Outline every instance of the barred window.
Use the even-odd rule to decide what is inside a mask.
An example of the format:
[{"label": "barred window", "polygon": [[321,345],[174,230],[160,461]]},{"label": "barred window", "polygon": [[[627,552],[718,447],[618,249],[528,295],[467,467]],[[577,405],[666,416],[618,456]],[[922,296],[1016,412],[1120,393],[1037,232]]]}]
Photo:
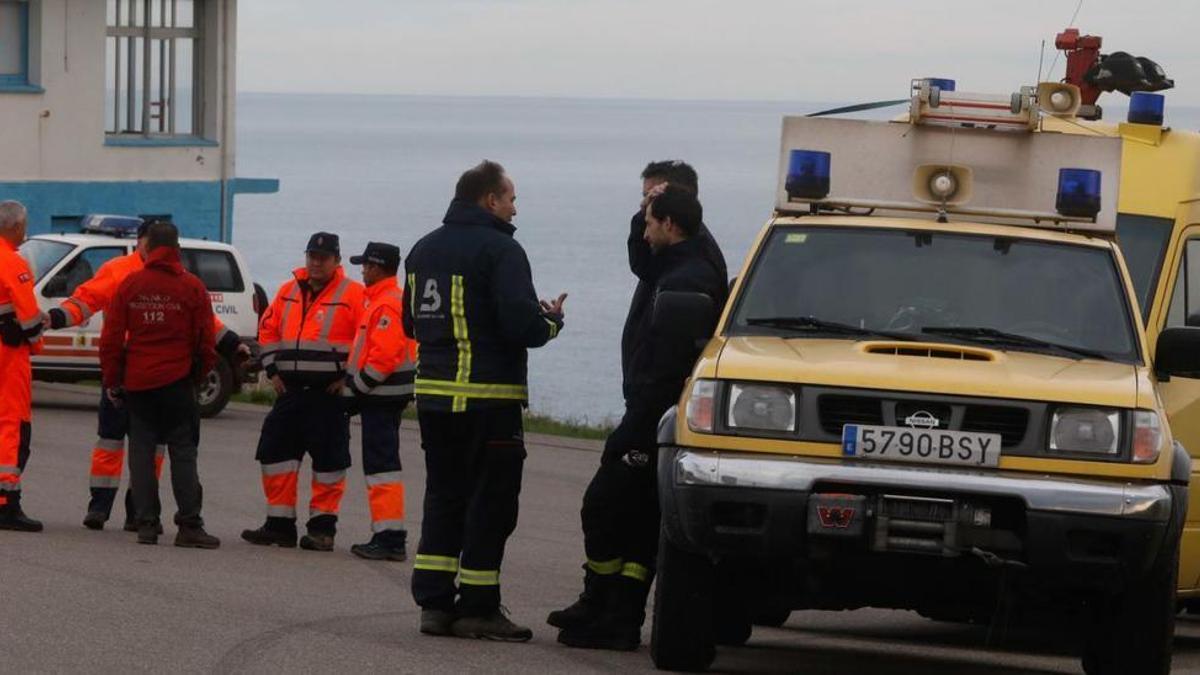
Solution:
[{"label": "barred window", "polygon": [[107,0],[106,60],[107,88],[106,132],[111,135],[166,136],[199,136],[203,130],[203,58],[204,42],[202,33],[204,0]]}]

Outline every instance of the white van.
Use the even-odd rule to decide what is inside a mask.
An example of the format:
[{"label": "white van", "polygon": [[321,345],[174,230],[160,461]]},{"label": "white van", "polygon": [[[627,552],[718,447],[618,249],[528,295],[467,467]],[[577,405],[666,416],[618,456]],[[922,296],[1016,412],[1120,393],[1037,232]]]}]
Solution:
[{"label": "white van", "polygon": [[[120,217],[84,216],[85,233],[35,235],[21,245],[20,250],[34,271],[36,296],[43,312],[56,307],[109,260],[132,252],[136,243],[132,227],[104,227],[105,223],[137,220]],[[269,301],[263,289],[253,282],[244,260],[232,245],[204,240],[180,239],[183,265],[204,282],[209,291],[214,311],[228,328],[236,333],[257,353],[257,318]],[[46,332],[44,352],[33,357],[33,377],[43,381],[66,382],[100,379],[98,342],[103,323],[103,313],[98,313],[79,326]],[[202,416],[209,417],[220,412],[247,375],[222,356],[198,394]]]}]

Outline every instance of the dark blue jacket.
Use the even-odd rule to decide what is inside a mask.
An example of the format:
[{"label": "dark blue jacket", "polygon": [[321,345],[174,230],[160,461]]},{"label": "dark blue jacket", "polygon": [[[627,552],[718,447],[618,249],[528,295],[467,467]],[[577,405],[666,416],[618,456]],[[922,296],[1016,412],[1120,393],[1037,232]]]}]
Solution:
[{"label": "dark blue jacket", "polygon": [[533,286],[529,263],[522,246],[512,237],[515,228],[472,203],[454,199],[444,218],[443,225],[418,241],[406,259],[403,320],[406,333],[419,344],[415,388],[418,405],[422,410],[458,412],[485,407],[527,404],[527,348],[538,348],[557,336],[563,325],[562,317],[543,313]]}]

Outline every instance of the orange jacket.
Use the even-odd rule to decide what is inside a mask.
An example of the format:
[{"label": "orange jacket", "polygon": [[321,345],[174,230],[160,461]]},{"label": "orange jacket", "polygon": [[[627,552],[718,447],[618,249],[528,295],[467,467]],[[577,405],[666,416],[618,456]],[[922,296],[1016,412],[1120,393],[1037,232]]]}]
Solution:
[{"label": "orange jacket", "polygon": [[[65,327],[76,326],[91,318],[94,314],[107,309],[121,283],[133,273],[144,269],[146,263],[138,250],[129,254],[109,260],[102,265],[92,278],[78,286],[70,297],[59,304],[67,319]],[[214,315],[214,330],[219,351],[225,351],[231,347],[235,347],[239,337],[226,327],[216,315]]]},{"label": "orange jacket", "polygon": [[308,283],[308,273],[303,267],[294,271],[294,279],[284,283],[271,304],[263,314],[259,328],[262,364],[269,377],[280,376],[287,382],[302,385],[326,386],[344,377],[345,366],[364,307],[364,286],[346,277],[343,269],[339,265],[330,281],[319,292],[313,293]]},{"label": "orange jacket", "polygon": [[375,283],[365,289],[366,304],[347,366],[347,385],[355,395],[368,396],[372,400],[405,400],[412,397],[416,354],[416,342],[405,335],[402,323],[403,299],[396,277],[392,276]]},{"label": "orange jacket", "polygon": [[34,293],[33,276],[27,263],[14,246],[6,240],[0,239],[0,335],[4,338],[0,342],[1,348],[28,350],[29,353],[39,353],[42,348],[43,315],[38,306]]}]

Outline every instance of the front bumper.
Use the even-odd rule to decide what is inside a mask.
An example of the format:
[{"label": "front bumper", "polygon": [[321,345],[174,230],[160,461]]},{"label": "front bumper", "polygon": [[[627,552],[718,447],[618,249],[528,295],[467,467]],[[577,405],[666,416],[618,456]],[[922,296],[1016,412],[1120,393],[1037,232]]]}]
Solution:
[{"label": "front bumper", "polygon": [[[885,497],[945,500],[1008,511],[1005,538],[983,531],[980,541],[1015,542],[1004,555],[1034,569],[1077,572],[1138,572],[1149,568],[1187,495],[1169,485],[1091,480],[1024,473],[876,463],[665,447],[660,451],[659,478],[664,521],[668,536],[679,546],[715,557],[808,558],[813,549],[830,541],[822,533],[812,537],[808,506],[812,494],[868,495],[871,504]],[[859,552],[871,554],[871,530],[879,527],[869,515]]]}]

